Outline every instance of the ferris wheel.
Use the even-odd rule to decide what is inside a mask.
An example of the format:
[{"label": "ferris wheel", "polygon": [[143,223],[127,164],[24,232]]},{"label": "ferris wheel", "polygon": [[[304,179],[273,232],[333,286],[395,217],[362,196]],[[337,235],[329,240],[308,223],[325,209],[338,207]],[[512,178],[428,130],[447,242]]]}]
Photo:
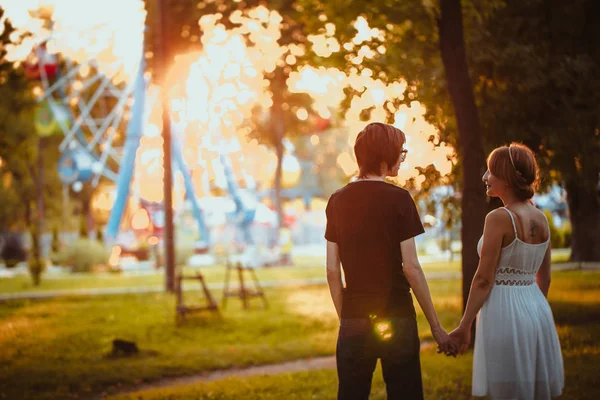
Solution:
[{"label": "ferris wheel", "polygon": [[[130,80],[124,80],[121,75],[127,71],[118,59],[108,66],[102,65],[95,56],[78,62],[50,53],[45,40],[34,49],[24,64],[26,76],[39,83],[35,90],[38,97],[38,106],[35,119],[36,130],[40,136],[63,135],[59,147],[61,154],[58,166],[61,183],[71,186],[74,191],[80,191],[84,184],[90,184],[94,187],[104,178],[116,184],[114,205],[107,222],[105,238],[110,241],[116,239],[130,193],[130,187],[133,178],[136,156],[145,127],[145,111],[157,101],[158,93],[148,94],[148,83],[144,76],[144,61],[140,61],[133,72],[129,71]],[[194,193],[194,188],[178,144],[174,137],[173,150],[173,163],[183,174],[187,198],[191,201],[194,216],[198,224],[200,238],[203,243],[208,244],[208,231]]]},{"label": "ferris wheel", "polygon": [[[48,51],[47,40],[33,49],[31,56],[24,62],[24,69],[27,76],[39,83],[35,90],[38,97],[38,105],[35,116],[35,126],[39,135],[43,137],[60,134],[64,136],[59,145],[61,156],[58,167],[61,180],[65,185],[71,185],[75,191],[79,191],[84,183],[90,183],[95,187],[102,176],[116,183],[123,156],[122,149],[128,124],[138,122],[140,110],[134,110],[135,104],[133,97],[136,81],[116,83],[115,76],[106,75],[96,58],[90,58],[82,62],[74,62],[67,58],[62,58]],[[120,66],[115,63],[109,70],[120,71]]]}]

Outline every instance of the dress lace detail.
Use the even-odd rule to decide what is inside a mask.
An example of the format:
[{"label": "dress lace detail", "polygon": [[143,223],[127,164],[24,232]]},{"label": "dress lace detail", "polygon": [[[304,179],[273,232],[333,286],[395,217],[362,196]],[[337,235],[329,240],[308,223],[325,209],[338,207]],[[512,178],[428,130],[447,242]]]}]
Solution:
[{"label": "dress lace detail", "polygon": [[536,281],[536,274],[533,272],[526,271],[510,267],[503,267],[496,270],[495,285],[522,286],[528,286],[534,284]]},{"label": "dress lace detail", "polygon": [[496,279],[495,282],[496,285],[505,286],[529,286],[535,283],[535,280],[531,281],[521,280],[512,280]]}]

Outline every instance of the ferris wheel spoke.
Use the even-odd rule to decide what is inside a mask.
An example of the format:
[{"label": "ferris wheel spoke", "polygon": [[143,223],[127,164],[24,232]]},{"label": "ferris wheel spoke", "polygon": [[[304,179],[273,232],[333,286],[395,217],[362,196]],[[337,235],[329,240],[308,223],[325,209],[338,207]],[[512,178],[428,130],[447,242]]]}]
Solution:
[{"label": "ferris wheel spoke", "polygon": [[43,75],[42,78],[42,82],[44,86],[44,95],[38,99],[38,103],[42,101],[48,97],[53,95],[61,89],[65,87],[66,83],[70,81],[79,71],[80,69],[85,63],[75,65],[71,67],[72,63],[67,63],[68,71],[65,75],[56,80],[52,85],[49,85],[48,79],[44,71],[41,71]]},{"label": "ferris wheel spoke", "polygon": [[70,94],[65,97],[65,102],[68,102],[77,97],[78,97],[86,90],[92,85],[102,78],[101,76],[97,75],[96,75],[86,81],[80,89],[72,89],[74,90]]},{"label": "ferris wheel spoke", "polygon": [[118,150],[113,147],[111,147],[109,151],[109,155],[113,161],[120,165],[122,159],[122,155]]},{"label": "ferris wheel spoke", "polygon": [[[113,156],[112,158],[115,159],[114,156],[116,153],[113,147],[113,143],[116,132],[116,126],[118,125],[120,118],[114,118],[113,124],[111,126],[112,129],[108,129],[109,135],[107,139],[103,144],[102,152],[98,161],[100,167],[103,174],[106,169],[106,164],[109,156]],[[93,186],[96,186],[100,178],[100,174],[96,174],[93,180]],[[104,131],[100,130],[99,132],[101,135]]]},{"label": "ferris wheel spoke", "polygon": [[116,182],[118,178],[118,174],[109,169],[104,166],[101,172],[101,174],[96,175],[92,183],[93,187],[97,186],[98,183],[101,175],[104,176],[110,180],[114,182]]},{"label": "ferris wheel spoke", "polygon": [[59,147],[60,151],[64,150],[67,144],[73,137],[75,133],[81,126],[85,119],[89,114],[94,105],[99,98],[103,90],[106,85],[106,81],[101,84],[99,89],[94,94],[88,103],[87,103],[85,108],[77,118],[74,123],[70,130],[66,133],[64,138]]},{"label": "ferris wheel spoke", "polygon": [[121,96],[124,91],[127,90],[127,86],[124,87],[126,88],[120,88],[116,86],[115,85],[112,81],[113,80],[109,80],[109,87],[107,90],[107,92],[111,93],[113,96],[117,97],[117,98]]},{"label": "ferris wheel spoke", "polygon": [[130,89],[134,85],[128,85],[128,90],[125,91],[119,99],[117,103],[106,118],[105,118],[103,123],[100,127],[98,131],[101,135],[95,135],[89,143],[87,147],[89,149],[93,148],[100,140],[102,136],[101,134],[107,130],[110,123],[116,121],[115,127],[119,123],[123,116],[124,107],[129,97]]}]

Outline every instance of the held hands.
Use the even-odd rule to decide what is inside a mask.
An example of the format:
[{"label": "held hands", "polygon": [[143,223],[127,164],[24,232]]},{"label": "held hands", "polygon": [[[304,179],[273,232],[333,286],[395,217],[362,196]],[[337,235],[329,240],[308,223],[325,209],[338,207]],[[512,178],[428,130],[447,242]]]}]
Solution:
[{"label": "held hands", "polygon": [[440,326],[441,327],[432,328],[432,334],[434,338],[438,345],[437,353],[443,353],[447,356],[451,356],[455,357],[459,349],[458,346],[452,339],[444,329]]},{"label": "held hands", "polygon": [[471,330],[470,326],[465,326],[461,324],[454,330],[449,335],[451,339],[458,347],[460,354],[464,354],[465,350],[469,347],[471,340]]}]

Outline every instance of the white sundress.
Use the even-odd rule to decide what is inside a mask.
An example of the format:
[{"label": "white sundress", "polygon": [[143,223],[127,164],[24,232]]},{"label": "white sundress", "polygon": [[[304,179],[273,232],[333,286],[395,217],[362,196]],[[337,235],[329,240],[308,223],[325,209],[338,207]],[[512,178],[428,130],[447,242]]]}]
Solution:
[{"label": "white sundress", "polygon": [[[564,370],[560,345],[552,313],[549,304],[536,283],[536,275],[543,260],[550,241],[539,244],[528,244],[518,238],[515,222],[510,210],[503,208],[509,213],[514,230],[515,240],[509,245],[502,249],[496,270],[495,284],[478,315],[473,364],[472,396],[491,396],[492,400],[502,399],[535,400],[548,399],[560,395],[564,386]],[[481,254],[482,238],[478,245],[478,253]]]}]

